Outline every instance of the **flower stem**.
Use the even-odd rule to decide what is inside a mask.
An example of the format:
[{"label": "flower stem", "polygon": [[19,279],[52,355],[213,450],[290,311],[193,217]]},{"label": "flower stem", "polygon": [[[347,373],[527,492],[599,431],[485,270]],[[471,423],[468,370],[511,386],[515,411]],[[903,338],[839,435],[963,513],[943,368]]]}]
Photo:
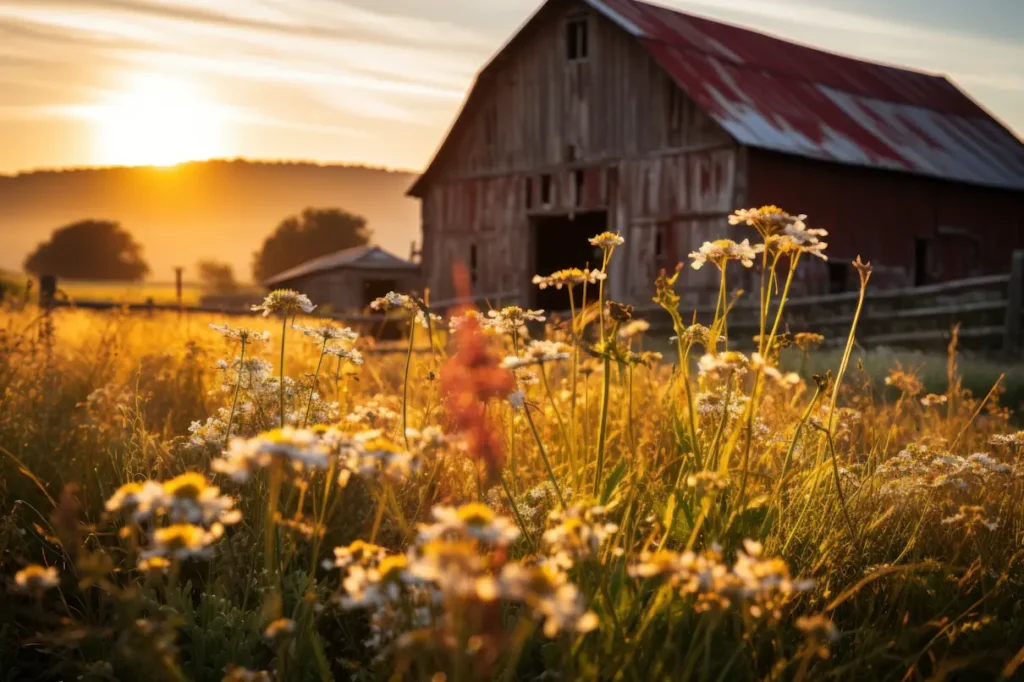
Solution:
[{"label": "flower stem", "polygon": [[410,321],[409,336],[409,342],[405,367],[404,374],[403,403],[402,410],[402,433],[406,449],[409,449],[408,435],[407,432],[408,428],[407,424],[409,377],[413,349],[414,335],[416,321]]},{"label": "flower stem", "polygon": [[279,380],[280,423],[282,430],[285,426],[286,416],[284,383],[285,375],[285,342],[287,326],[287,315],[283,319],[280,357]]},{"label": "flower stem", "polygon": [[610,359],[605,355],[604,362],[602,401],[599,425],[598,442],[597,467],[594,484],[593,493],[595,497],[598,495],[603,475],[603,471],[605,452],[605,445],[610,392]]},{"label": "flower stem", "polygon": [[242,378],[242,374],[244,363],[245,340],[242,339],[239,358],[239,364],[236,381],[236,385],[228,420],[225,431],[224,450],[228,446],[233,419],[236,409]]},{"label": "flower stem", "polygon": [[535,424],[529,411],[529,406],[525,405],[523,411],[526,416],[538,446],[540,454],[545,465],[548,474],[563,509],[567,507],[563,496],[549,459]]},{"label": "flower stem", "polygon": [[311,410],[313,395],[317,386],[319,373],[326,350],[328,339],[325,337],[317,366],[311,385],[307,403],[307,408],[303,422],[303,427],[307,426]]}]

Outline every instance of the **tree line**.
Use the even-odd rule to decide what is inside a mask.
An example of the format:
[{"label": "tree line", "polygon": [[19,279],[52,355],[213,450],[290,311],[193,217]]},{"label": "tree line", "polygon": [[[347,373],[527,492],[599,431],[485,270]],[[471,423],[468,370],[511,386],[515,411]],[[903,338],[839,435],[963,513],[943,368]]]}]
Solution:
[{"label": "tree line", "polygon": [[[36,276],[52,275],[65,279],[99,280],[128,282],[141,281],[150,271],[141,245],[126,228],[116,221],[88,219],[76,222],[54,230],[49,239],[41,243],[26,258],[23,264],[24,271]],[[253,254],[251,274],[257,283],[314,258],[343,249],[367,245],[372,234],[363,217],[335,208],[307,208],[297,215],[286,218],[264,240],[260,248]],[[215,260],[201,260],[196,267],[197,276],[204,285],[215,291],[227,293],[238,288],[232,266]]]}]

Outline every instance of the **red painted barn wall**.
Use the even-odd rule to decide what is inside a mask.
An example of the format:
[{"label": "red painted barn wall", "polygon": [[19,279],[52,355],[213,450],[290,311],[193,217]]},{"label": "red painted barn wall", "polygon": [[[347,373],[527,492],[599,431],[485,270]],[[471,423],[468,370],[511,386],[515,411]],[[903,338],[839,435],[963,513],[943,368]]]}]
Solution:
[{"label": "red painted barn wall", "polygon": [[[834,164],[758,150],[749,150],[748,205],[775,204],[792,213],[807,213],[811,226],[829,229],[828,254],[835,262],[847,261],[859,255],[876,265],[876,283],[885,286],[909,285],[915,283],[916,239],[927,239],[927,281],[941,281],[1009,271],[1011,250],[1024,247],[1024,193],[959,184],[910,174]],[[818,293],[827,287],[825,270],[819,267],[801,284],[807,293]]]}]

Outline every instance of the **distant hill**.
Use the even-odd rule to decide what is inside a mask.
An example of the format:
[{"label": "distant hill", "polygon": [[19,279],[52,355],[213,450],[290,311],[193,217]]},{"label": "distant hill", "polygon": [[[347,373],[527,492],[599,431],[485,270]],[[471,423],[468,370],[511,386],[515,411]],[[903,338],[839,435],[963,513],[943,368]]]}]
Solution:
[{"label": "distant hill", "polygon": [[0,174],[0,269],[20,271],[24,258],[56,228],[85,218],[119,220],[141,243],[154,280],[172,281],[174,266],[186,266],[186,278],[193,278],[196,261],[213,257],[233,264],[238,279],[250,280],[252,255],[281,220],[307,207],[340,208],[365,217],[373,234],[372,241],[402,257],[408,257],[411,241],[419,241],[419,202],[404,196],[415,177],[413,173],[354,166],[216,160],[183,164],[172,168],[126,167],[37,171],[10,176]]}]

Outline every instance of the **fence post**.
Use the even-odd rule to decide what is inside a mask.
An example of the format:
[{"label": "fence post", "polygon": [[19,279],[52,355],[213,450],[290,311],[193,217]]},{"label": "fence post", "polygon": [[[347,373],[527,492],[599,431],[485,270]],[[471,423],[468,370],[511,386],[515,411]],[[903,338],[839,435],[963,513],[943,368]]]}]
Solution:
[{"label": "fence post", "polygon": [[1015,250],[1012,255],[1010,278],[1008,286],[1007,306],[1005,322],[1004,350],[1005,354],[1017,356],[1020,352],[1021,348],[1022,309],[1024,305],[1024,250]]},{"label": "fence post", "polygon": [[52,308],[56,297],[57,285],[57,280],[55,276],[51,275],[42,275],[39,280],[39,305],[46,310]]}]

